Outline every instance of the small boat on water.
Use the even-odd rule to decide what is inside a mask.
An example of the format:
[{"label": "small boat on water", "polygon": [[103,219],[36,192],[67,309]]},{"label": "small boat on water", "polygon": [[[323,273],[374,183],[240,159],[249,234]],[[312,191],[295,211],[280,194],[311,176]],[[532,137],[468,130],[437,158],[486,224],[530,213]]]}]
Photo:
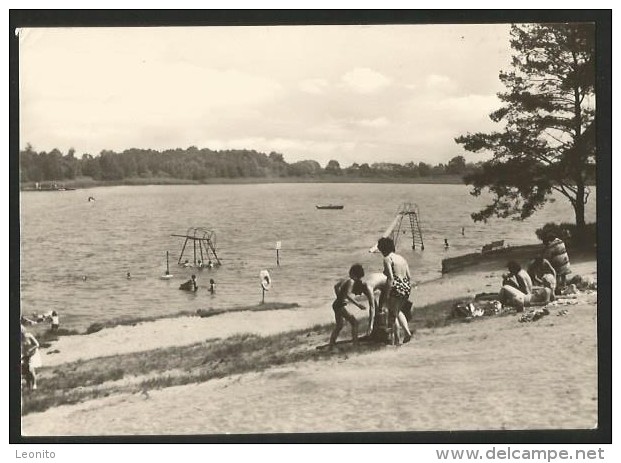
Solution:
[{"label": "small boat on water", "polygon": [[316,205],[316,208],[319,209],[323,210],[324,209],[328,209],[339,210],[344,208],[344,206],[342,205],[337,205],[330,204],[326,205]]}]

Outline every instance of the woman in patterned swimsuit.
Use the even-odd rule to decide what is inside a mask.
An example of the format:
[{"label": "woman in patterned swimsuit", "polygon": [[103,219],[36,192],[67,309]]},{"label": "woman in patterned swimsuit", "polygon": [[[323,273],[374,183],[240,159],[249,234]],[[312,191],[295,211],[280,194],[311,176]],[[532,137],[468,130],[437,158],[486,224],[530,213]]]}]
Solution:
[{"label": "woman in patterned swimsuit", "polygon": [[409,342],[412,336],[408,326],[407,321],[401,311],[401,309],[409,297],[411,289],[411,277],[408,263],[403,257],[395,253],[395,246],[393,240],[389,238],[381,238],[378,242],[377,247],[384,257],[383,261],[384,267],[384,273],[387,277],[387,281],[386,285],[388,293],[386,304],[388,311],[388,326],[390,331],[389,338],[391,343],[395,345],[399,345],[399,334],[398,325],[400,324],[406,333],[403,342],[405,343]]}]

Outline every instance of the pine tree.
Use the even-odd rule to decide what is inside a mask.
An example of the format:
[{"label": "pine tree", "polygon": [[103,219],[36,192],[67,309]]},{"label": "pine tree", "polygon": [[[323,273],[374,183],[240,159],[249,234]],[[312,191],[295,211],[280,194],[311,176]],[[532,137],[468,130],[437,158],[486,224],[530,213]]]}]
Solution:
[{"label": "pine tree", "polygon": [[523,219],[529,217],[549,200],[553,191],[561,192],[573,205],[578,232],[583,232],[585,224],[584,210],[590,192],[587,183],[594,178],[596,157],[595,132],[595,25],[590,23],[540,24],[513,25],[511,29],[512,64],[510,71],[500,73],[500,80],[508,90],[497,95],[505,105],[489,116],[495,122],[505,124],[499,132],[469,134],[456,138],[456,142],[471,152],[491,152],[494,157],[482,164],[481,169],[465,177],[466,183],[473,186],[472,194],[478,196],[485,188],[494,194],[493,201],[482,210],[471,215],[475,221],[484,221],[493,216]]}]

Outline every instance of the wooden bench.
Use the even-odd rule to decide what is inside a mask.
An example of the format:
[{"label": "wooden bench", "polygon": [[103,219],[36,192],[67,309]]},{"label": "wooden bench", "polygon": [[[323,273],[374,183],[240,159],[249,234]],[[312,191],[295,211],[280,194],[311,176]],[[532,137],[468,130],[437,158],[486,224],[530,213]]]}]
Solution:
[{"label": "wooden bench", "polygon": [[500,249],[504,248],[504,240],[498,240],[500,241],[495,241],[489,244],[484,245],[482,248],[482,253],[486,253]]}]

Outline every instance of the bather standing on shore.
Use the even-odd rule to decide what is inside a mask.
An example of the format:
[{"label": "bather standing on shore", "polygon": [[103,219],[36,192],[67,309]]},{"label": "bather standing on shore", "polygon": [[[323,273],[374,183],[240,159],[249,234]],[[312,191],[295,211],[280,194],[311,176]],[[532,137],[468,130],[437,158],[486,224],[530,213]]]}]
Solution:
[{"label": "bather standing on shore", "polygon": [[400,255],[395,253],[395,248],[394,241],[389,238],[380,238],[378,242],[377,247],[384,257],[383,261],[384,265],[384,273],[387,277],[386,289],[387,293],[386,305],[388,310],[388,318],[389,342],[395,345],[399,345],[399,332],[398,328],[400,324],[406,333],[403,343],[410,342],[412,335],[408,326],[407,321],[403,315],[403,321],[400,316],[401,310],[408,299],[411,291],[411,279],[409,266],[406,260]]}]

